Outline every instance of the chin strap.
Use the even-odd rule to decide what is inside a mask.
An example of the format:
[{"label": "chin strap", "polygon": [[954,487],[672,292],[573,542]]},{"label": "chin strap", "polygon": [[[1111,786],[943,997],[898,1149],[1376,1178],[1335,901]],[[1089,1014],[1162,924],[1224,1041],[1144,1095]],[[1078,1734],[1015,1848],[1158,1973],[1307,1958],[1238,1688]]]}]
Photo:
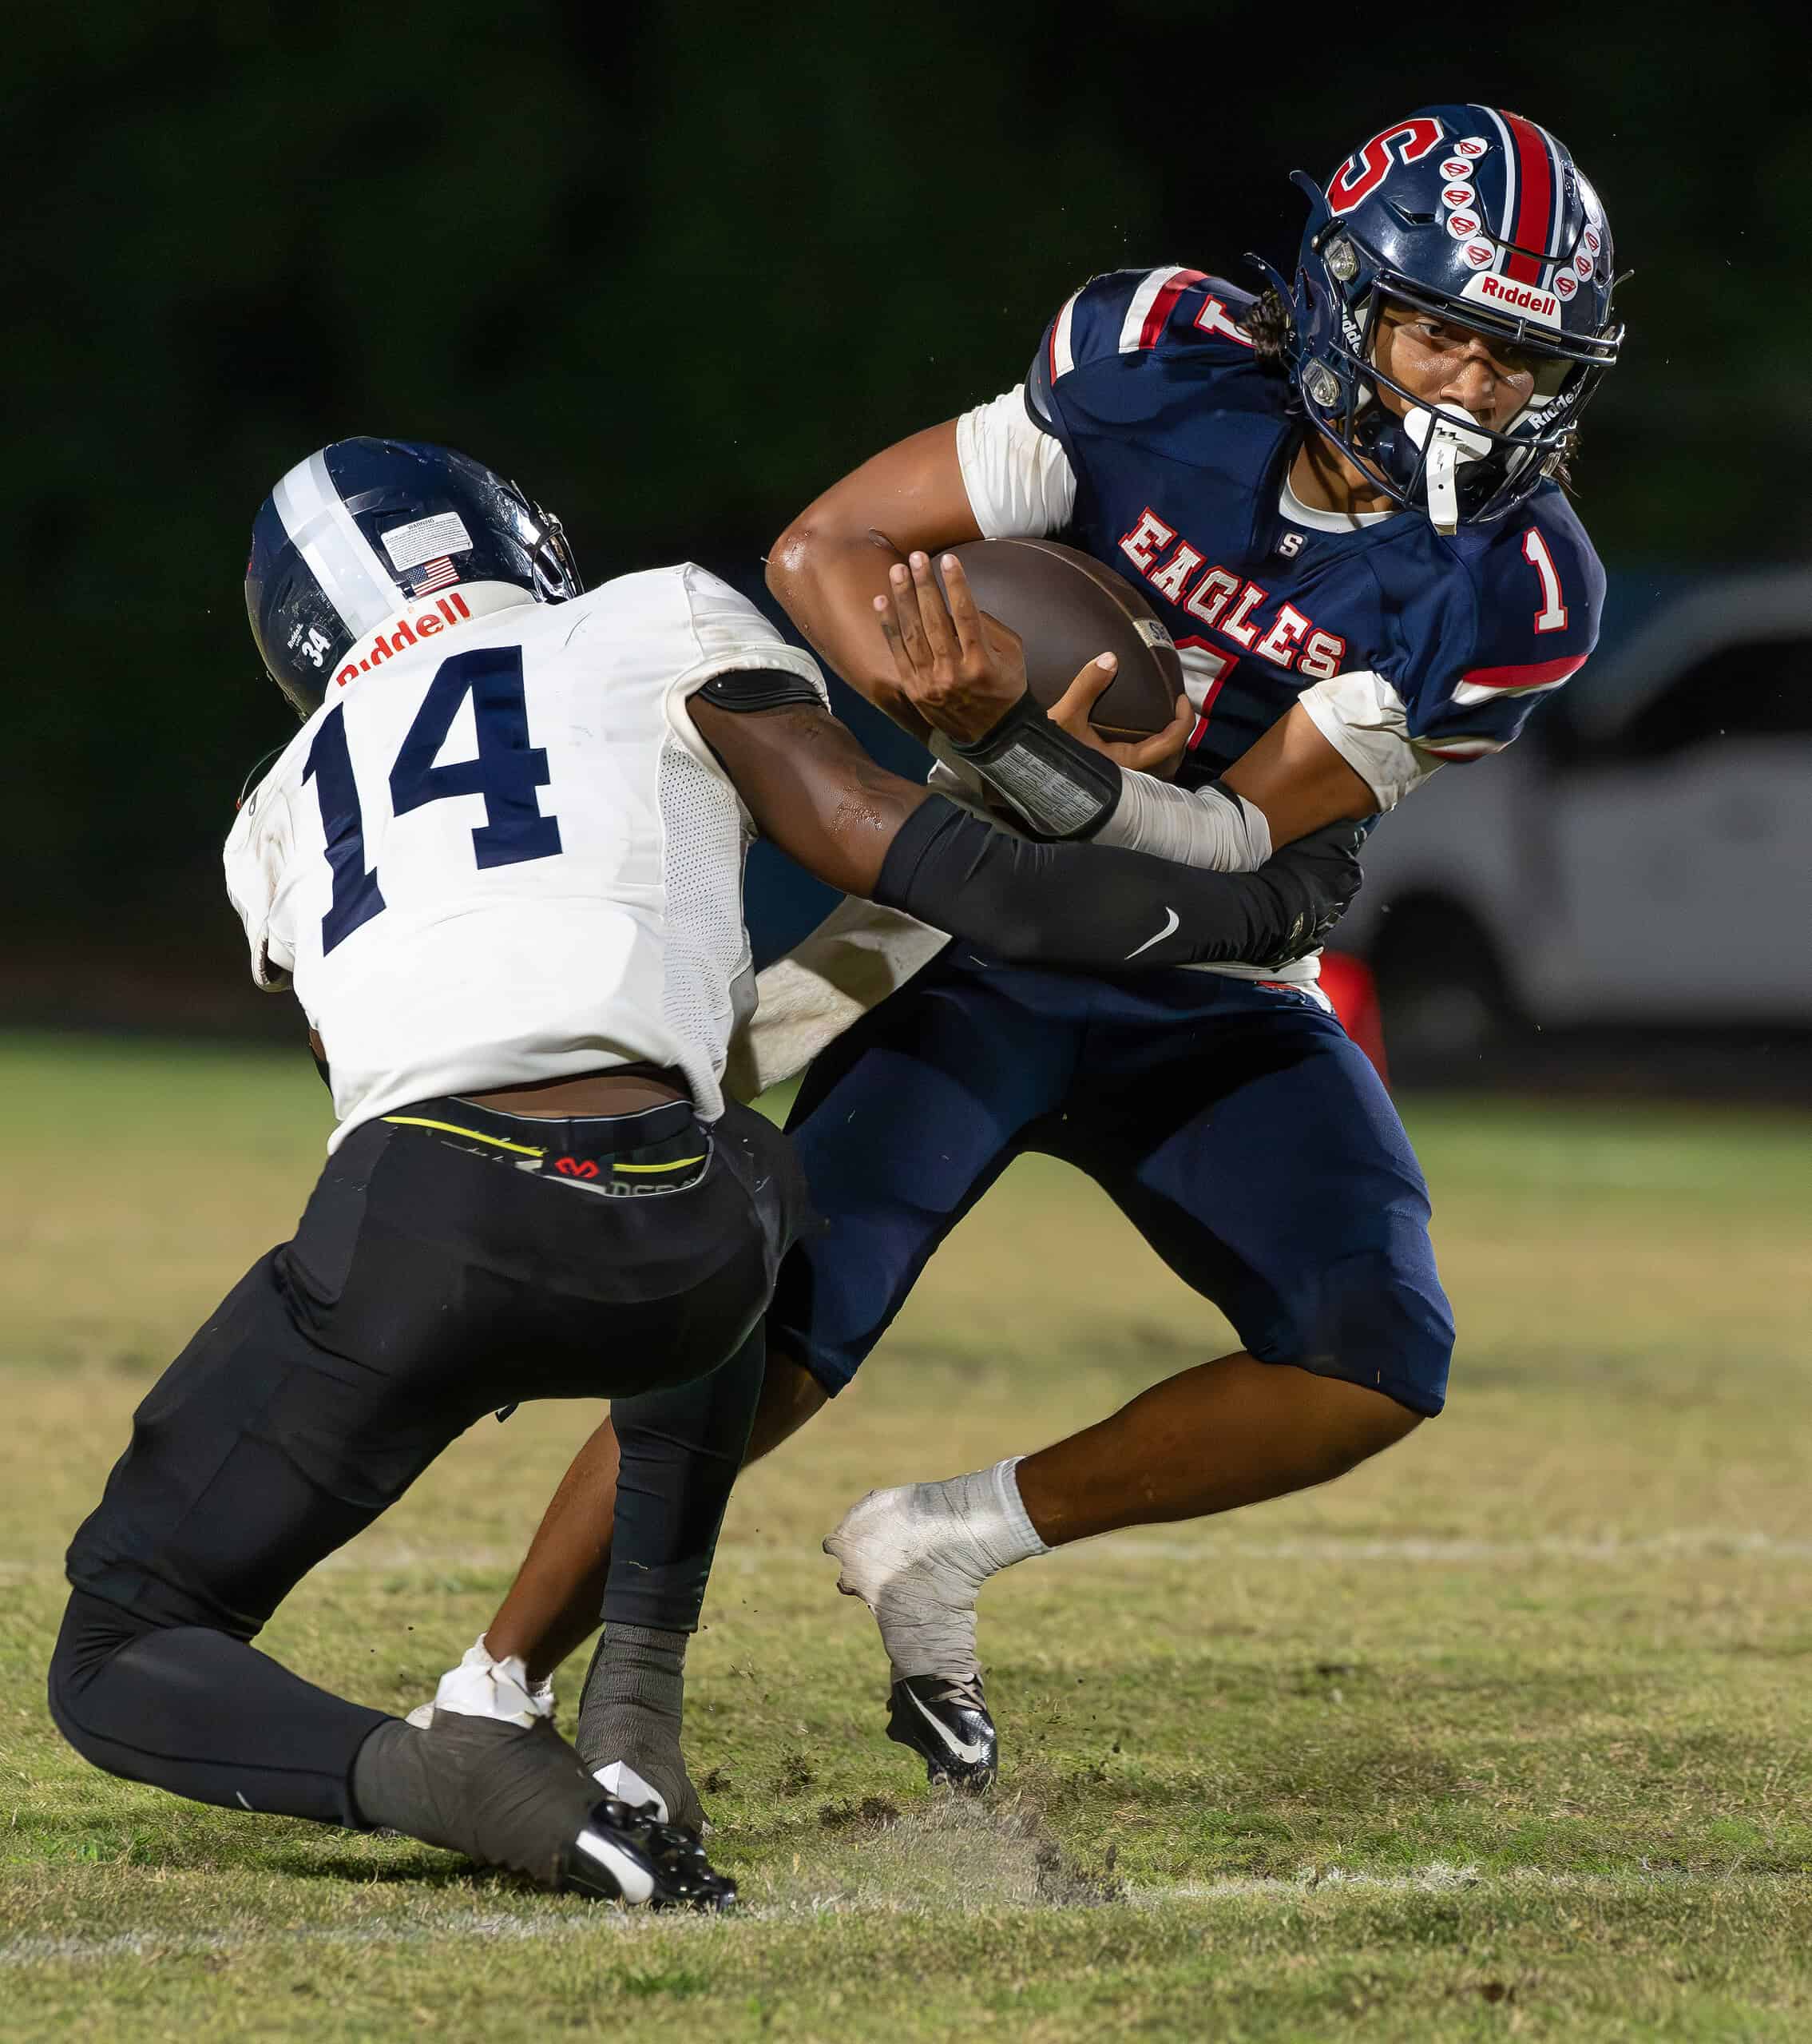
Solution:
[{"label": "chin strap", "polygon": [[1432,411],[1421,406],[1411,408],[1402,420],[1405,431],[1417,446],[1425,450],[1422,472],[1429,518],[1437,531],[1448,535],[1457,531],[1458,522],[1457,470],[1461,465],[1490,453],[1493,443],[1489,436],[1476,430],[1469,416],[1461,407],[1444,404]]}]

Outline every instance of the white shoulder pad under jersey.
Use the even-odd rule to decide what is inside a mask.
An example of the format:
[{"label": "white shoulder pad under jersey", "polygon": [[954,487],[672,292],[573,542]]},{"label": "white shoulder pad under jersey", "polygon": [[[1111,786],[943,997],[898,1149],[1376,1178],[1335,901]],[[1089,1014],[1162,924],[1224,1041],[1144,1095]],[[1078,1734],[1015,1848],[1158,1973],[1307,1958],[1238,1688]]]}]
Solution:
[{"label": "white shoulder pad under jersey", "polygon": [[716,577],[691,564],[619,578],[562,605],[539,605],[500,585],[470,585],[409,608],[351,649],[328,685],[328,697],[244,804],[225,848],[228,890],[244,925],[258,984],[292,986],[327,1052],[341,1137],[351,1126],[414,1101],[647,1061],[682,1072],[705,1119],[722,1112],[720,1082],[732,1030],[753,998],[740,879],[752,825],[733,787],[692,728],[685,699],[716,674],[772,669],[824,684],[811,657],[787,645],[751,604]]}]

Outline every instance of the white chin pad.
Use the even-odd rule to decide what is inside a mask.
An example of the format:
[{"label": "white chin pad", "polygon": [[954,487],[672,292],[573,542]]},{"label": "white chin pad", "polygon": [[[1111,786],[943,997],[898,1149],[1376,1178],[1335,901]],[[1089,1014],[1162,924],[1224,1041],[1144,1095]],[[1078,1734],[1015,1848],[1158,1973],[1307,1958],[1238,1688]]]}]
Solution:
[{"label": "white chin pad", "polygon": [[1457,407],[1445,404],[1431,411],[1422,407],[1412,407],[1404,417],[1405,429],[1417,445],[1427,450],[1424,468],[1425,490],[1431,522],[1445,534],[1456,532],[1458,522],[1457,475],[1459,466],[1489,454],[1493,443],[1489,437],[1477,429],[1470,416]]}]

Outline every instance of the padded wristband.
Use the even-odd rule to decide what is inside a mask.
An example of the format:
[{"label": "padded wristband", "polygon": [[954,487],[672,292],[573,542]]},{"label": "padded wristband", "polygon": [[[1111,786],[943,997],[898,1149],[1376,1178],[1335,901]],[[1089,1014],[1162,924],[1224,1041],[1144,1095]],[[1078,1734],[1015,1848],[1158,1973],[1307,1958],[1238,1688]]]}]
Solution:
[{"label": "padded wristband", "polygon": [[1094,835],[1113,814],[1121,797],[1122,775],[1118,764],[1073,737],[1049,720],[1028,689],[982,738],[969,742],[949,741],[953,755],[974,768],[1049,839],[1085,839]]}]

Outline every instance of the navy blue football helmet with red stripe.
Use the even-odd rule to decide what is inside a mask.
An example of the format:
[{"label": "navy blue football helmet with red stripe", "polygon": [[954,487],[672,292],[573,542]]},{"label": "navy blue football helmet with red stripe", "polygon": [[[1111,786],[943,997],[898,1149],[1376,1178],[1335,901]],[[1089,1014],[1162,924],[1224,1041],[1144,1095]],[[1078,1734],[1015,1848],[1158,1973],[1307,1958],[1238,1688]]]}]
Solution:
[{"label": "navy blue football helmet with red stripe", "polygon": [[[1618,354],[1624,329],[1614,321],[1612,233],[1598,196],[1552,134],[1519,115],[1474,104],[1426,107],[1377,133],[1339,166],[1324,189],[1301,172],[1294,177],[1311,204],[1292,286],[1269,272],[1293,316],[1291,372],[1307,418],[1402,503],[1425,503],[1438,526],[1497,518],[1524,499],[1562,461],[1580,410]],[[1380,311],[1392,302],[1483,331],[1536,359],[1532,399],[1505,431],[1457,414],[1430,413],[1372,360]],[[1403,412],[1378,400],[1382,388],[1403,400]]]},{"label": "navy blue football helmet with red stripe", "polygon": [[363,437],[339,440],[295,465],[276,485],[256,516],[244,585],[249,624],[267,669],[304,720],[323,703],[327,680],[350,649],[406,605],[464,585],[511,584],[538,601],[562,601],[585,589],[560,522],[498,473],[458,452],[425,443]]}]

